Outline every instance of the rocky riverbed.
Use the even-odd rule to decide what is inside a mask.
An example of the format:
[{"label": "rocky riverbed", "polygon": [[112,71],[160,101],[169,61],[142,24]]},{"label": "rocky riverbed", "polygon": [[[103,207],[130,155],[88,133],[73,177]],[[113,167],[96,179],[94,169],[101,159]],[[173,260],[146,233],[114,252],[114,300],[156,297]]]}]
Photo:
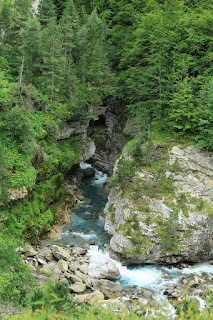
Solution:
[{"label": "rocky riverbed", "polygon": [[[128,306],[130,310],[134,309],[139,314],[149,307],[156,307],[156,303],[161,303],[163,299],[168,301],[175,305],[182,303],[187,296],[196,299],[198,305],[202,308],[205,304],[204,300],[208,295],[209,291],[213,289],[213,267],[209,264],[197,265],[193,266],[184,264],[177,267],[166,268],[162,268],[160,276],[150,289],[140,287],[140,279],[138,279],[138,285],[127,286],[120,283],[117,279],[122,279],[122,269],[113,261],[104,255],[100,256],[101,260],[97,260],[97,255],[93,255],[88,247],[63,247],[42,242],[34,246],[27,245],[17,248],[23,261],[32,268],[32,272],[42,285],[50,274],[56,280],[63,283],[68,287],[71,294],[73,294],[77,303],[89,302],[92,306],[100,303],[119,302]],[[156,290],[157,284],[161,290]],[[153,269],[153,277],[155,277],[154,271]]]},{"label": "rocky riverbed", "polygon": [[[201,309],[205,306],[204,299],[208,296],[208,292],[213,289],[213,265],[211,262],[191,265],[184,263],[158,266],[154,265],[149,265],[125,266],[120,262],[112,259],[112,255],[108,253],[107,249],[110,239],[104,231],[104,219],[100,215],[104,207],[107,200],[102,188],[107,178],[102,172],[96,170],[95,176],[87,180],[81,196],[81,203],[80,207],[74,208],[71,215],[72,224],[62,228],[56,240],[43,241],[31,246],[27,245],[23,248],[17,248],[24,262],[32,268],[32,272],[41,284],[45,282],[49,273],[54,279],[63,283],[69,288],[70,294],[73,294],[77,303],[88,302],[93,305],[101,303],[105,305],[115,303],[114,309],[118,311],[118,307],[127,306],[129,310],[134,310],[139,314],[145,314],[147,310],[165,303],[167,311],[174,313],[176,305],[181,304],[187,295],[196,301]],[[80,165],[83,170],[91,166],[84,163]],[[92,177],[94,171],[90,170]]]}]

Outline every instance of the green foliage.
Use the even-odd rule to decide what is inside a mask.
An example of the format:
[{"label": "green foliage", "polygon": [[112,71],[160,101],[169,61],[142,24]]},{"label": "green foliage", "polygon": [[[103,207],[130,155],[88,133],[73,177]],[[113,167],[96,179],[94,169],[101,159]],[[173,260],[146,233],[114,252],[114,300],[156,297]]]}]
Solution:
[{"label": "green foliage", "polygon": [[[204,136],[199,146],[209,145],[207,129],[210,133],[211,127],[207,117],[198,116],[199,103],[198,93],[212,75],[211,68],[212,25],[211,18],[212,2],[192,2],[175,0],[166,2],[154,0],[146,1],[131,1],[127,2],[121,1],[95,1],[91,4],[97,7],[110,26],[110,30],[108,34],[108,42],[111,47],[110,57],[114,68],[118,71],[119,81],[119,96],[126,104],[132,114],[144,127],[148,127],[151,123],[162,129],[183,135],[197,134],[197,130],[200,125],[200,137]],[[206,100],[204,97],[204,105]]]},{"label": "green foliage", "polygon": [[0,237],[0,297],[1,301],[3,301],[21,305],[27,294],[32,290],[32,286],[34,282],[30,271],[24,264],[21,260],[19,253],[15,251],[17,245],[17,241],[12,237],[5,236],[1,232]]},{"label": "green foliage", "polygon": [[69,294],[68,288],[62,283],[58,282],[54,282],[50,277],[45,284],[41,288],[36,288],[33,292],[28,295],[27,299],[27,304],[28,308],[31,307],[33,311],[41,309],[47,317],[44,319],[50,319],[51,314],[56,310],[59,312],[63,312],[63,315],[71,316],[75,318],[78,318],[86,313],[88,309],[87,305],[83,305],[80,307],[77,306],[73,296]]},{"label": "green foliage", "polygon": [[110,205],[108,209],[109,212],[111,216],[111,220],[114,225],[115,223],[115,213],[116,209],[113,203],[111,204]]},{"label": "green foliage", "polygon": [[35,19],[30,19],[26,25],[25,28],[22,33],[23,40],[22,51],[23,49],[24,67],[24,76],[25,82],[26,84],[31,83],[35,84],[36,80],[36,76],[37,77],[41,74],[42,52],[41,48],[42,46],[42,41],[41,36],[40,25],[38,21],[34,18]]},{"label": "green foliage", "polygon": [[6,165],[4,152],[2,147],[0,143],[0,145],[0,181],[1,181],[0,188],[0,206],[5,202],[7,202],[8,198],[9,180],[9,174],[7,170],[7,166]]},{"label": "green foliage", "polygon": [[132,178],[133,178],[135,171],[134,163],[132,160],[126,159],[123,155],[118,162],[116,171],[110,182],[109,187],[115,187],[119,186],[122,190],[129,184],[130,184]]},{"label": "green foliage", "polygon": [[15,107],[8,112],[4,114],[1,119],[0,126],[0,141],[4,150],[5,160],[8,168],[11,172],[10,187],[14,188],[18,188],[22,186],[31,187],[35,181],[36,177],[36,172],[35,168],[31,165],[32,153],[33,149],[32,142],[34,135],[29,117],[29,111]]},{"label": "green foliage", "polygon": [[[50,314],[46,315],[46,310],[38,310],[35,312],[23,311],[20,315],[16,315],[9,318],[5,317],[5,319],[18,320],[33,320],[31,319],[39,320],[37,319],[46,320],[72,320],[70,319],[86,320],[145,320],[148,316],[138,315],[133,311],[128,311],[126,307],[122,309],[122,314],[117,312],[113,311],[111,307],[104,308],[100,306],[97,308],[91,307],[89,308],[79,307],[78,312],[72,314],[73,308],[70,308],[71,312],[68,316],[64,313],[53,310]],[[195,299],[186,298],[183,305],[177,307],[177,316],[179,320],[212,320],[212,293],[210,292],[206,307],[200,312]],[[167,314],[165,308],[161,308],[158,310],[154,310],[154,308],[150,308],[150,310],[145,309],[144,311],[147,313],[150,320],[164,320],[171,319],[171,316]]]},{"label": "green foliage", "polygon": [[89,17],[87,21],[79,30],[77,34],[77,41],[78,45],[77,52],[77,56],[78,74],[81,81],[81,88],[83,103],[88,108],[85,110],[88,114],[87,117],[95,118],[104,110],[100,107],[102,104],[102,100],[105,95],[109,95],[113,93],[113,76],[108,67],[107,62],[106,49],[104,44],[105,30],[105,25],[100,19],[94,10]]},{"label": "green foliage", "polygon": [[51,104],[55,101],[60,102],[60,94],[59,94],[62,83],[63,76],[64,58],[62,54],[62,39],[59,28],[55,19],[56,18],[52,18],[49,23],[46,29],[43,30],[43,69],[42,80],[45,91],[48,94]]},{"label": "green foliage", "polygon": [[11,88],[5,76],[4,71],[3,73],[0,69],[0,110],[1,110],[6,107],[10,105],[11,92]]},{"label": "green foliage", "polygon": [[177,159],[176,159],[174,163],[173,164],[169,166],[169,170],[173,172],[181,172],[182,170],[182,169]]},{"label": "green foliage", "polygon": [[147,196],[153,198],[157,196],[155,195],[167,195],[173,192],[174,188],[173,180],[173,176],[169,174],[168,178],[165,174],[165,168],[161,167],[163,168],[159,168],[157,173],[153,179],[150,179],[146,181],[143,181],[142,184],[144,190]]},{"label": "green foliage", "polygon": [[188,131],[193,131],[194,127],[196,127],[197,123],[197,113],[196,109],[195,102],[193,102],[193,95],[192,86],[189,81],[187,77],[177,85],[177,91],[173,93],[171,103],[171,108],[169,111],[169,120],[168,125],[174,130],[178,130],[181,134],[185,134]]},{"label": "green foliage", "polygon": [[205,148],[211,150],[213,150],[213,101],[213,79],[210,79],[204,87],[201,92],[201,96],[200,105],[198,111],[199,120],[198,127],[199,132],[195,138],[197,142],[197,146],[200,148]]},{"label": "green foliage", "polygon": [[179,247],[179,242],[178,223],[178,210],[174,209],[174,210],[170,212],[170,216],[168,220],[163,222],[160,218],[159,222],[159,226],[158,233],[161,238],[161,243],[163,246],[163,250],[165,250],[165,252],[169,251],[170,253],[177,254],[177,252],[180,246]]},{"label": "green foliage", "polygon": [[56,19],[56,8],[54,4],[53,0],[44,0],[40,1],[38,10],[39,15],[38,13],[39,20],[41,23],[41,24],[45,26],[48,25],[48,24],[52,18]]}]

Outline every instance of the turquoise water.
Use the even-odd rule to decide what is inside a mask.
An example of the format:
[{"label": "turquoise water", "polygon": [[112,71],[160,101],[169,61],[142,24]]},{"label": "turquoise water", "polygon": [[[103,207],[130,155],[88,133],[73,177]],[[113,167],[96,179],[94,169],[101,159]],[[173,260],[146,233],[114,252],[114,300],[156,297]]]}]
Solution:
[{"label": "turquoise water", "polygon": [[[107,194],[103,190],[103,185],[107,179],[107,175],[100,171],[95,170],[95,174],[94,178],[84,179],[85,185],[83,189],[83,195],[85,199],[85,205],[78,207],[72,208],[71,218],[72,224],[68,226],[63,227],[62,231],[59,237],[60,242],[70,245],[76,244],[80,246],[86,243],[90,243],[92,241],[96,244],[102,249],[108,245],[110,240],[109,236],[104,230],[104,225],[105,221],[101,214],[102,213],[107,201]],[[81,168],[84,169],[91,166],[85,163],[81,163]]]},{"label": "turquoise water", "polygon": [[[107,201],[107,195],[103,190],[103,186],[107,179],[107,175],[100,171],[96,170],[95,173],[95,177],[91,179],[85,179],[85,185],[83,189],[83,194],[85,198],[85,204],[77,208],[73,208],[71,216],[72,224],[63,228],[61,233],[59,235],[57,242],[69,245],[75,245],[80,246],[86,244],[92,244],[88,253],[91,259],[101,260],[103,256],[107,256],[110,260],[107,250],[107,246],[109,245],[110,239],[104,230],[104,218],[98,214],[102,213]],[[152,290],[156,296],[158,301],[162,301],[166,299],[163,293],[170,284],[177,285],[183,275],[195,273],[200,275],[204,272],[213,273],[213,265],[205,263],[196,264],[183,270],[173,267],[150,265],[124,266],[119,262],[111,259],[117,266],[121,274],[121,277],[119,281],[124,287],[136,286]],[[162,278],[164,272],[167,272],[171,277],[171,279],[166,279]],[[85,163],[81,163],[81,168],[84,169],[92,166]],[[96,217],[93,216],[93,212],[98,213]],[[167,308],[173,310],[169,303]],[[205,305],[202,301],[201,307]]]}]

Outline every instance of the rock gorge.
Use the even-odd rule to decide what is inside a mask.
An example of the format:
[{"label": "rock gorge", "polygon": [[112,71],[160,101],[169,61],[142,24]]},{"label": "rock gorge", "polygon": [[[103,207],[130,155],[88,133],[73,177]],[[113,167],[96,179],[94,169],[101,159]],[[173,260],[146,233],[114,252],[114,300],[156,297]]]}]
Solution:
[{"label": "rock gorge", "polygon": [[[121,260],[128,264],[140,263],[173,264],[185,261],[193,262],[212,259],[213,255],[212,225],[213,219],[213,186],[212,182],[213,172],[213,161],[212,153],[205,151],[200,151],[193,146],[184,147],[171,142],[166,147],[160,143],[154,143],[155,146],[151,156],[153,164],[157,167],[157,171],[146,165],[139,164],[133,178],[126,182],[126,186],[123,190],[117,186],[110,191],[107,205],[104,212],[106,216],[105,230],[112,237],[110,247],[114,253],[116,258]],[[70,161],[71,166],[65,175],[63,183],[63,193],[68,200],[67,204],[60,203],[56,224],[64,224],[69,223],[69,211],[72,206],[78,204],[83,200],[80,192],[82,175],[78,168],[79,161],[87,161],[99,169],[112,175],[116,175],[116,170],[119,161],[116,162],[125,147],[123,153],[128,159],[125,144],[132,139],[131,134],[132,126],[131,119],[125,115],[115,103],[108,101],[106,105],[106,112],[93,121],[73,119],[60,124],[56,139],[58,141],[68,141],[68,148],[70,137],[81,143],[81,151],[74,161]],[[10,190],[10,200],[14,201],[30,195],[24,186],[19,190]],[[170,190],[158,190],[160,184],[170,186]],[[144,152],[146,148],[141,143],[140,147]],[[163,167],[162,173],[157,172]]]},{"label": "rock gorge", "polygon": [[[110,247],[113,251],[115,256],[128,264],[146,263],[163,264],[173,264],[185,261],[192,262],[213,259],[213,231],[212,227],[213,221],[213,160],[212,153],[197,150],[194,146],[188,146],[186,147],[172,143],[164,152],[164,164],[159,164],[159,168],[163,168],[162,173],[152,172],[151,168],[140,166],[132,179],[126,183],[127,185],[123,191],[117,186],[111,190],[108,198],[108,202],[105,209],[106,218],[105,229],[112,237],[110,243]],[[157,143],[153,152],[153,158],[157,153],[160,159],[163,148]]]}]

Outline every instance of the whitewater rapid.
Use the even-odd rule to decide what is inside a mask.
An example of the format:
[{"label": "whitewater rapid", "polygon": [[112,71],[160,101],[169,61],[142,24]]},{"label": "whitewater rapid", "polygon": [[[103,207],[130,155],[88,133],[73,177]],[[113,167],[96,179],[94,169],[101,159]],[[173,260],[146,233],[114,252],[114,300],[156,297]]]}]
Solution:
[{"label": "whitewater rapid", "polygon": [[[173,267],[149,265],[125,266],[118,261],[111,259],[107,251],[107,246],[109,245],[110,239],[104,230],[104,219],[100,214],[95,218],[90,217],[93,211],[102,212],[107,201],[107,197],[102,189],[103,185],[107,181],[108,175],[96,169],[94,178],[90,179],[85,188],[84,196],[87,203],[79,208],[73,208],[71,217],[72,223],[70,226],[64,228],[64,230],[60,235],[60,239],[64,242],[70,244],[75,244],[79,245],[93,241],[97,244],[91,245],[88,254],[90,258],[99,261],[105,256],[115,263],[121,274],[120,282],[124,288],[135,286],[150,290],[154,293],[158,302],[166,301],[166,305],[167,309],[174,313],[174,308],[169,304],[164,292],[170,285],[177,285],[180,281],[182,276],[185,275],[195,274],[200,275],[204,272],[213,274],[213,265],[205,263],[196,264],[181,270],[177,268]],[[92,167],[89,163],[82,162],[80,166],[82,170]],[[201,308],[205,307],[205,302],[199,297],[197,297]],[[169,275],[169,279],[162,277],[165,273]]]}]

